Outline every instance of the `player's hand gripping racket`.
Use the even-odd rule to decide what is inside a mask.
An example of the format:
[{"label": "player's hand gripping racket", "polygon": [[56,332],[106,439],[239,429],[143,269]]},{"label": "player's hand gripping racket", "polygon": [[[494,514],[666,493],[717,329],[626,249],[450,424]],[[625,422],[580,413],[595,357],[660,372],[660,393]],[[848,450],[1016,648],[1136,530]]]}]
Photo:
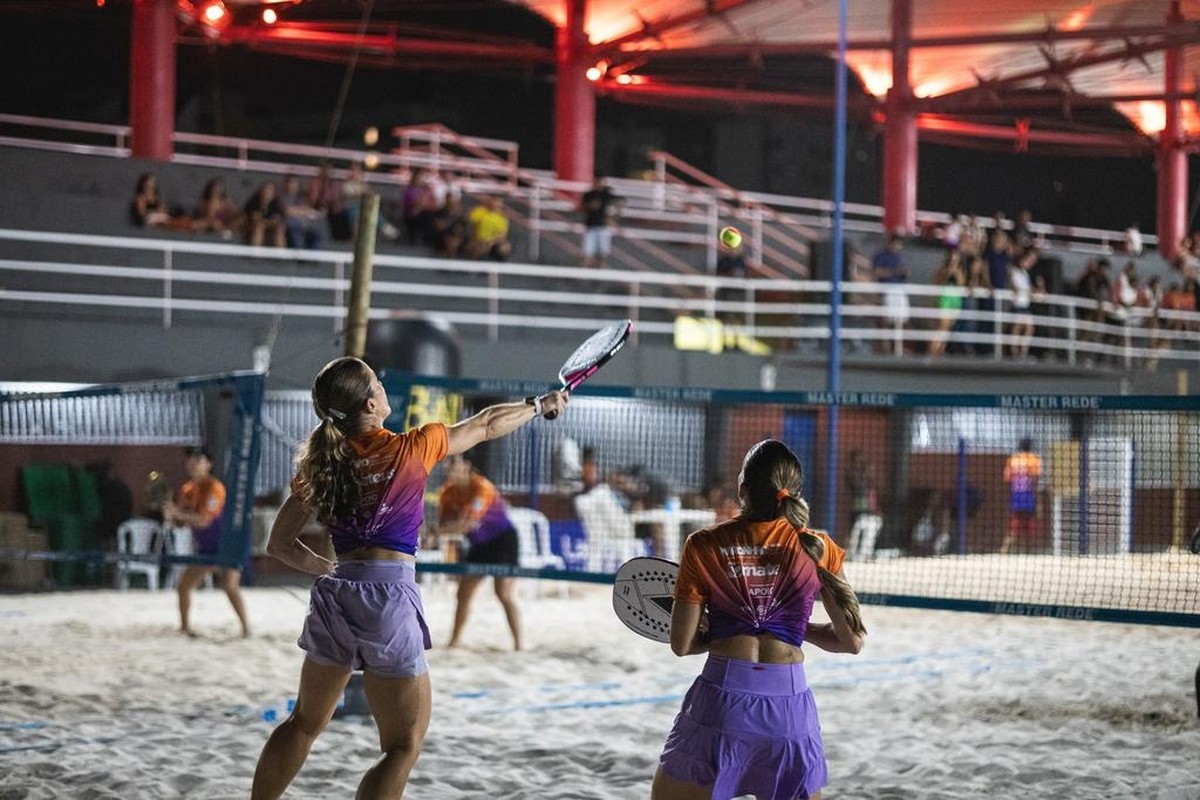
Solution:
[{"label": "player's hand gripping racket", "polygon": [[[624,345],[632,328],[631,320],[626,320],[609,325],[596,332],[580,345],[564,363],[559,371],[558,376],[563,391],[572,391],[588,379],[615,355]],[[545,419],[552,420],[557,417],[557,412],[551,411],[544,415]]]}]

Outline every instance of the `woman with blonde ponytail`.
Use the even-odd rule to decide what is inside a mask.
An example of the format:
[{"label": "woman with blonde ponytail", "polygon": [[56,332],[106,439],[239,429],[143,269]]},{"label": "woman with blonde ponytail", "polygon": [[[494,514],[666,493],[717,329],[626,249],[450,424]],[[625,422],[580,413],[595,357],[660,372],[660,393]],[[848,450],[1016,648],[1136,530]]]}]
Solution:
[{"label": "woman with blonde ponytail", "polygon": [[[670,630],[671,649],[679,656],[709,653],[702,672],[690,688],[668,736],[652,786],[652,800],[726,799],[751,794],[760,800],[818,799],[828,777],[815,702],[805,680],[803,642],[833,652],[860,653],[866,634],[855,593],[840,571],[846,553],[825,534],[808,528],[809,508],[802,496],[803,472],[796,455],[781,441],[765,440],[752,447],[745,457],[737,486],[741,512],[731,520],[691,533],[684,545],[675,591]],[[832,622],[810,625],[810,613],[819,595]]]},{"label": "woman with blonde ponytail", "polygon": [[[331,718],[353,671],[362,670],[365,695],[377,726],[382,755],[360,781],[357,798],[400,798],[419,753],[430,719],[431,689],[425,652],[431,645],[415,576],[415,557],[423,515],[426,482],[434,465],[479,443],[505,436],[538,416],[562,414],[569,400],[564,392],[553,392],[519,402],[494,405],[453,426],[432,423],[398,435],[382,427],[391,412],[386,392],[374,372],[362,360],[346,357],[329,362],[314,379],[311,398],[319,423],[299,449],[292,493],[278,513],[266,551],[296,569],[317,575],[299,645],[306,652],[294,712],[269,735],[254,775],[252,798],[280,798],[303,764],[314,741]],[[317,555],[300,540],[300,532],[314,516],[331,533],[335,561]]]}]

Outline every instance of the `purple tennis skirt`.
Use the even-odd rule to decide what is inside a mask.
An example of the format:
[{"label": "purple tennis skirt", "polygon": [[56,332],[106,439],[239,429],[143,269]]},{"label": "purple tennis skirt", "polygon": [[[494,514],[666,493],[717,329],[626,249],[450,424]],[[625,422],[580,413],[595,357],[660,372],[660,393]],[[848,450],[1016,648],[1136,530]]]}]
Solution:
[{"label": "purple tennis skirt", "polygon": [[413,677],[429,671],[424,651],[432,646],[424,614],[413,561],[341,561],[333,574],[318,578],[311,591],[309,611],[298,644],[312,660],[322,664],[360,670],[384,677]]},{"label": "purple tennis skirt", "polygon": [[711,788],[713,800],[721,800],[749,794],[763,800],[791,800],[807,798],[827,784],[827,770],[816,707],[801,664],[766,664],[711,656],[689,690],[665,744],[659,763],[666,774],[676,779]]}]

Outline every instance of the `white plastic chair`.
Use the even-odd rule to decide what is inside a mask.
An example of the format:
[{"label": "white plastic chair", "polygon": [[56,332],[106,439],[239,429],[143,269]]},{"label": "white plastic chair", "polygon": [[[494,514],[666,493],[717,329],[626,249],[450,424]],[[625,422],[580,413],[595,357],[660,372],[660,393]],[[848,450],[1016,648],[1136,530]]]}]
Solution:
[{"label": "white plastic chair", "polygon": [[[193,555],[195,551],[193,533],[191,528],[187,526],[168,526],[165,531],[164,542],[165,552],[170,555]],[[166,582],[166,588],[174,588],[178,586],[179,578],[189,565],[181,563],[172,563]],[[206,588],[212,588],[212,572],[206,575],[202,585]]]},{"label": "white plastic chair", "polygon": [[[535,569],[550,568],[561,570],[565,569],[565,562],[561,557],[551,552],[549,519],[544,514],[533,509],[518,507],[507,507],[506,514],[519,536],[518,566]],[[539,581],[522,580],[522,584],[532,587],[532,596],[536,597]],[[560,595],[565,596],[567,588],[566,583],[558,580]]]},{"label": "white plastic chair", "polygon": [[143,575],[149,591],[157,591],[159,587],[160,558],[162,550],[162,532],[160,524],[154,520],[142,518],[133,518],[120,523],[117,532],[117,540],[118,552],[123,556],[140,556],[145,557],[137,560],[120,560],[117,564],[117,588],[122,591],[130,589],[130,575]]},{"label": "white plastic chair", "polygon": [[646,555],[646,541],[636,538],[634,524],[612,489],[606,485],[602,484],[575,497],[574,504],[585,533],[587,554],[585,565],[587,572],[615,573],[618,567],[630,558]]}]

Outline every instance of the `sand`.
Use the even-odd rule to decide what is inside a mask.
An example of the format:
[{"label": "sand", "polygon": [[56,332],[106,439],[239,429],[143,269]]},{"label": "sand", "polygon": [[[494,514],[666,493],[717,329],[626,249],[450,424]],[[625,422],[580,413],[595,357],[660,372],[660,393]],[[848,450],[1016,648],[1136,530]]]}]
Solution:
[{"label": "sand", "polygon": [[[1200,630],[867,607],[868,647],[858,657],[811,652],[807,666],[820,710],[831,774],[824,798],[941,798],[992,797],[1200,799],[1200,734],[1192,679],[1200,658]],[[295,643],[306,608],[305,588],[250,588],[246,593],[255,636],[237,639],[233,615],[220,591],[199,591],[193,614],[200,638],[179,636],[173,592],[93,591],[0,596],[0,798],[246,798],[257,757],[272,725],[262,717],[294,696],[302,656]],[[431,650],[434,719],[406,798],[646,798],[663,737],[702,658],[675,658],[666,646],[638,638],[616,621],[605,586],[574,584],[570,596],[522,597],[529,649],[513,654],[498,605],[484,586],[462,650]],[[297,798],[348,798],[378,750],[371,720],[349,717],[331,722],[287,796]],[[453,611],[453,584],[445,579],[424,588],[435,644],[446,642]]]}]

